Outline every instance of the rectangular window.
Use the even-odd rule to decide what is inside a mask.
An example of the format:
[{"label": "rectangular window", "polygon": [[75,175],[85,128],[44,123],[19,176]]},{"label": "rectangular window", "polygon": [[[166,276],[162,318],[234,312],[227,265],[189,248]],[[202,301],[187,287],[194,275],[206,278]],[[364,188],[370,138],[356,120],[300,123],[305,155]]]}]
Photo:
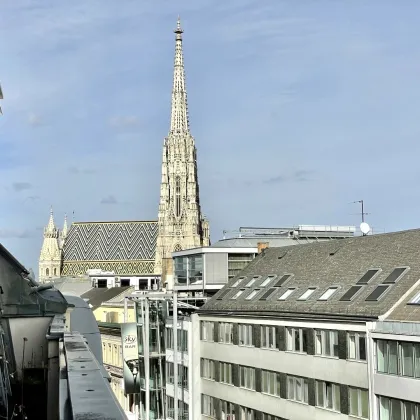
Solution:
[{"label": "rectangular window", "polygon": [[297,352],[303,353],[307,353],[307,330],[300,328],[293,328],[287,327],[287,337],[286,341],[287,343],[287,350]]},{"label": "rectangular window", "polygon": [[420,292],[418,293],[414,296],[410,302],[410,304],[420,304]]},{"label": "rectangular window", "polygon": [[239,345],[244,346],[254,346],[253,335],[253,325],[245,324],[240,324],[238,325],[239,331]]},{"label": "rectangular window", "polygon": [[233,385],[232,369],[232,365],[233,364],[229,363],[220,362],[219,366],[220,380],[221,383],[229,384]]},{"label": "rectangular window", "polygon": [[166,379],[168,383],[173,384],[174,384],[174,364],[170,362],[166,362]]},{"label": "rectangular window", "polygon": [[240,406],[240,415],[239,420],[256,420],[255,414],[254,410],[246,407]]},{"label": "rectangular window", "polygon": [[216,414],[215,401],[213,397],[206,395],[202,394],[202,414],[207,416],[209,417],[216,418]]},{"label": "rectangular window", "polygon": [[330,288],[324,292],[318,300],[322,301],[326,301],[327,300],[335,293],[338,288],[339,287],[332,287]]},{"label": "rectangular window", "polygon": [[354,297],[362,288],[362,286],[352,286],[348,291],[344,293],[344,295],[338,300],[343,301],[351,301]]},{"label": "rectangular window", "polygon": [[233,288],[238,286],[242,281],[243,279],[244,281],[245,277],[241,277],[235,281],[231,286],[232,288],[233,286]]},{"label": "rectangular window", "polygon": [[215,380],[215,363],[213,360],[207,359],[201,359],[202,365],[202,377],[206,379]]},{"label": "rectangular window", "polygon": [[286,290],[278,299],[279,300],[285,300],[297,289],[293,288],[290,288]]},{"label": "rectangular window", "polygon": [[349,387],[349,414],[354,416],[369,419],[369,401],[368,390],[361,389],[357,388]]},{"label": "rectangular window", "polygon": [[245,290],[246,289],[241,289],[235,293],[231,298],[232,300],[236,300],[240,295],[242,295]]},{"label": "rectangular window", "polygon": [[268,395],[280,396],[280,373],[264,370],[262,370],[261,388],[263,393],[270,394]]},{"label": "rectangular window", "polygon": [[255,289],[253,290],[252,290],[250,294],[244,299],[246,300],[250,300],[254,298],[260,291],[260,289]]},{"label": "rectangular window", "polygon": [[380,299],[387,290],[389,289],[390,285],[378,285],[372,292],[365,300],[366,301],[379,301]]},{"label": "rectangular window", "polygon": [[305,378],[287,375],[287,399],[302,402],[308,404],[308,380]]},{"label": "rectangular window", "polygon": [[250,287],[256,282],[259,277],[260,276],[255,276],[244,286],[246,287]]},{"label": "rectangular window", "polygon": [[379,399],[379,420],[418,420],[420,415],[420,404],[402,400],[380,396]]},{"label": "rectangular window", "polygon": [[188,367],[180,364],[178,364],[178,383],[179,387],[184,388],[184,389],[188,390]]},{"label": "rectangular window", "polygon": [[275,326],[261,326],[261,347],[264,348],[272,349],[276,349],[276,333]]},{"label": "rectangular window", "polygon": [[173,331],[172,327],[167,327],[166,330],[166,348],[173,349]]},{"label": "rectangular window", "polygon": [[213,342],[214,340],[214,323],[210,321],[201,321],[201,339],[202,341],[206,341]]},{"label": "rectangular window", "polygon": [[260,286],[262,287],[266,287],[275,277],[276,276],[273,275],[269,276],[262,282]]},{"label": "rectangular window", "polygon": [[272,288],[267,290],[260,296],[259,300],[268,300],[271,295],[273,295],[276,290],[275,288]]},{"label": "rectangular window", "polygon": [[255,390],[255,369],[250,367],[243,366],[239,366],[240,382],[240,387],[252,390]]},{"label": "rectangular window", "polygon": [[360,285],[358,284],[364,285],[369,283],[369,281],[380,271],[377,269],[370,269],[358,280],[356,284]]},{"label": "rectangular window", "polygon": [[316,405],[319,407],[325,408],[336,411],[340,411],[340,389],[339,385],[324,381],[316,381]]},{"label": "rectangular window", "polygon": [[187,330],[177,329],[177,345],[178,351],[186,353],[188,350],[188,332]]},{"label": "rectangular window", "polygon": [[310,288],[306,290],[297,300],[307,300],[313,293],[316,289],[314,288]]},{"label": "rectangular window", "polygon": [[383,284],[393,284],[400,279],[407,270],[407,268],[403,267],[405,268],[397,268],[392,271],[389,275],[383,282]]},{"label": "rectangular window", "polygon": [[220,402],[221,406],[222,419],[225,420],[235,420],[235,406],[233,403],[226,401],[221,400]]},{"label": "rectangular window", "polygon": [[233,342],[233,324],[231,323],[226,323],[222,322],[220,323],[219,324],[219,330],[218,332],[219,336],[219,340],[217,340],[221,343],[230,344]]},{"label": "rectangular window", "polygon": [[315,346],[316,354],[319,355],[334,357],[338,357],[338,332],[333,330],[315,330]]},{"label": "rectangular window", "polygon": [[357,360],[366,361],[366,336],[364,333],[352,332],[347,333],[348,353],[348,360]]},{"label": "rectangular window", "polygon": [[167,396],[167,410],[168,418],[170,419],[174,419],[174,398],[169,396]]},{"label": "rectangular window", "polygon": [[290,274],[285,274],[287,275],[283,275],[274,285],[274,287],[278,287],[277,288],[282,286],[291,276]]}]

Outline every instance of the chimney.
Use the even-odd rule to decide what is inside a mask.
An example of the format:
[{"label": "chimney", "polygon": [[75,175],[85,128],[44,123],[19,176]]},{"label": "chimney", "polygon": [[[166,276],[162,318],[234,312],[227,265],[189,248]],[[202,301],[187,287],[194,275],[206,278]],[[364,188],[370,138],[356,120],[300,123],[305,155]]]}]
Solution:
[{"label": "chimney", "polygon": [[269,242],[259,242],[257,243],[258,253],[260,253],[265,249],[269,247]]}]

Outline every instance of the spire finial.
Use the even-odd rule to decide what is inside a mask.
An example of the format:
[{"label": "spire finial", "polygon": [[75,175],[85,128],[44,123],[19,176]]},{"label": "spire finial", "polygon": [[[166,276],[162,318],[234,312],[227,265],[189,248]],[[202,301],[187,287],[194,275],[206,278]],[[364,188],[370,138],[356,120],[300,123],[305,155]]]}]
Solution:
[{"label": "spire finial", "polygon": [[175,33],[180,35],[181,33],[182,35],[183,31],[181,27],[181,24],[180,17],[178,14],[177,22],[177,26],[175,30],[174,31]]}]

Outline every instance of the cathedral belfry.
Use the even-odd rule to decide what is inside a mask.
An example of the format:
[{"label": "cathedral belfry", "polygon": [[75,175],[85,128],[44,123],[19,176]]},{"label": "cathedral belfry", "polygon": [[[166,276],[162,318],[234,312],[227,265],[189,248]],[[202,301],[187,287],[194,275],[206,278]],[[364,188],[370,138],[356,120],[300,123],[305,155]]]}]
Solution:
[{"label": "cathedral belfry", "polygon": [[209,245],[209,223],[202,215],[200,205],[197,169],[197,152],[194,139],[190,132],[188,112],[187,96],[182,44],[182,30],[179,17],[175,31],[175,52],[170,129],[163,146],[161,187],[158,217],[158,235],[156,247],[155,268],[155,274],[162,274],[162,280],[170,283],[173,277],[172,258],[171,252],[192,248]]}]

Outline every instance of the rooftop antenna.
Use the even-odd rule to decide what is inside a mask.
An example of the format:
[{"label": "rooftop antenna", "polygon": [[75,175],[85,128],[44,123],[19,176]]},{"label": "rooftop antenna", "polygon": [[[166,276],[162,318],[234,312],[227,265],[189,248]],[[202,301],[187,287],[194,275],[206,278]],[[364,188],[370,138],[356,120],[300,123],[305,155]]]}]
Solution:
[{"label": "rooftop antenna", "polygon": [[365,215],[367,215],[370,213],[366,213],[364,210],[364,200],[360,200],[352,202],[355,203],[360,203],[361,205],[361,215],[362,221],[360,225],[360,229],[362,233],[363,236],[366,236],[371,230],[371,229],[368,223],[365,222]]}]

